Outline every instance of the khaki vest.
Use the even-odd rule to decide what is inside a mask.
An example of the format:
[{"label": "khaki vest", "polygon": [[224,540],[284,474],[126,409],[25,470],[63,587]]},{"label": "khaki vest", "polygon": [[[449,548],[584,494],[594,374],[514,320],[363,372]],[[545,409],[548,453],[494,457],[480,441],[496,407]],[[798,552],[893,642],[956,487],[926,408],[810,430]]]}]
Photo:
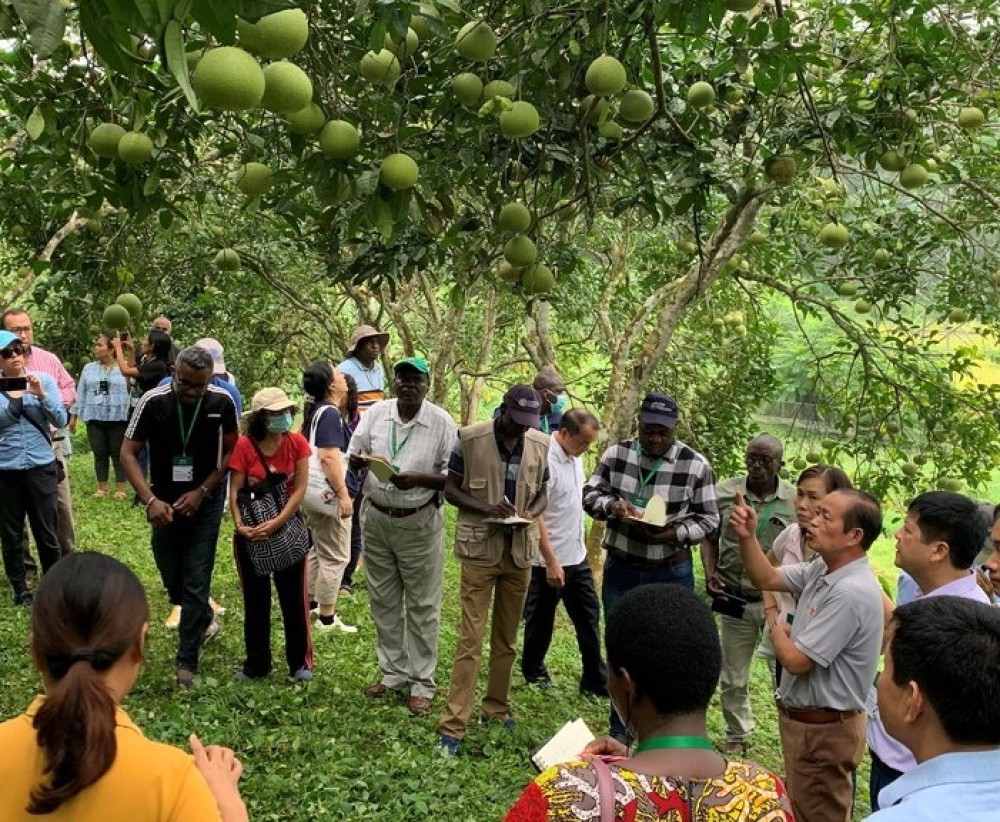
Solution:
[{"label": "khaki vest", "polygon": [[[522,568],[530,566],[538,550],[539,533],[537,524],[512,529],[484,522],[480,514],[459,508],[456,528],[455,554],[461,561],[477,565],[492,565],[500,563],[509,535],[513,560],[516,566]],[[504,477],[492,420],[461,428],[459,434],[464,460],[463,491],[490,505],[498,504],[504,496]],[[548,437],[539,431],[528,430],[524,436],[523,451],[517,478],[514,505],[519,512],[524,511],[542,487],[547,463]]]}]

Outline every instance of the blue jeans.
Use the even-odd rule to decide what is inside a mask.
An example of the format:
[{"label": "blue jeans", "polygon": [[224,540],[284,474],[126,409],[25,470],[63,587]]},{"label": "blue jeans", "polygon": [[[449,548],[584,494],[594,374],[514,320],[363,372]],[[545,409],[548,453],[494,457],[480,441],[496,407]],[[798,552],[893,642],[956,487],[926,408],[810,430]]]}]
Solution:
[{"label": "blue jeans", "polygon": [[[684,548],[688,555],[687,559],[676,564],[649,570],[642,570],[632,567],[608,552],[606,556],[602,588],[602,603],[606,619],[611,610],[627,592],[642,585],[658,583],[667,583],[680,585],[694,591],[694,578],[693,565],[690,555],[690,549]],[[609,717],[610,734],[617,737],[629,737],[628,730],[612,704]]]},{"label": "blue jeans", "polygon": [[197,673],[199,652],[204,632],[214,618],[208,601],[223,508],[224,495],[221,486],[206,496],[195,514],[190,517],[175,516],[170,524],[152,528],[151,545],[155,560],[171,601],[179,603],[182,608],[179,629],[179,643],[175,666]]}]

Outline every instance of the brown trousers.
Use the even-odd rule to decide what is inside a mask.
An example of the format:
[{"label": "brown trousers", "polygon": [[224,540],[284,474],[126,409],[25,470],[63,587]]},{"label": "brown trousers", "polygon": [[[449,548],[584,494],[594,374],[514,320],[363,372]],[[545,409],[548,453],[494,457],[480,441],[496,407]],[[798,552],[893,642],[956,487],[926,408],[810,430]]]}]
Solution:
[{"label": "brown trousers", "polygon": [[513,665],[515,660],[518,628],[530,581],[531,567],[519,568],[514,564],[510,550],[506,547],[499,563],[485,566],[462,563],[460,595],[462,608],[461,621],[446,709],[438,727],[439,732],[462,739],[473,710],[484,635],[492,598],[492,614],[488,684],[482,704],[482,715],[488,719],[507,720],[510,716],[509,695]]},{"label": "brown trousers", "polygon": [[863,711],[850,718],[827,724],[809,724],[796,721],[778,712],[779,726],[785,765],[785,781],[797,822],[850,822],[854,795],[853,774],[860,764],[865,746],[866,717]]}]

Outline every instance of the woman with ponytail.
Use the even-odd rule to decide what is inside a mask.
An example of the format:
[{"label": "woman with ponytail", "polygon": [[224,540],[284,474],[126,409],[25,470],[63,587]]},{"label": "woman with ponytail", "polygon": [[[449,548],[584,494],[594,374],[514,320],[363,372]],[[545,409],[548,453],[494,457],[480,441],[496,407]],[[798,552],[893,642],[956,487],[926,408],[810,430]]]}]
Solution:
[{"label": "woman with ponytail", "polygon": [[6,822],[34,819],[115,822],[145,822],[155,820],[247,820],[247,812],[237,789],[242,766],[230,750],[216,746],[203,747],[194,734],[189,739],[194,756],[146,739],[119,705],[135,683],[144,654],[149,612],[145,593],[137,577],[121,562],[105,555],[89,552],[64,556],[42,579],[34,599],[30,642],[33,662],[42,675],[44,690],[23,715],[0,725],[0,818]]}]

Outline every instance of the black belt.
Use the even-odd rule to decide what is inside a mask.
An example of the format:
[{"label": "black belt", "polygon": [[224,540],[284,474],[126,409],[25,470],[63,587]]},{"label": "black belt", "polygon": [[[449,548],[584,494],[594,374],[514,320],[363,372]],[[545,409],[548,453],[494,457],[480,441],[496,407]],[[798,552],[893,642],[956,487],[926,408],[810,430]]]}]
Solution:
[{"label": "black belt", "polygon": [[395,508],[382,506],[376,503],[369,497],[368,500],[373,508],[386,515],[393,518],[402,518],[410,516],[422,510],[435,503],[435,496],[432,496],[428,501],[416,508]]},{"label": "black belt", "polygon": [[732,596],[743,600],[749,603],[756,603],[761,602],[763,598],[761,592],[754,590],[747,591],[737,587],[731,587],[723,583],[724,593],[728,596]]},{"label": "black belt", "polygon": [[777,700],[776,705],[779,712],[792,720],[806,724],[830,724],[851,719],[860,714],[861,710],[851,710],[847,711],[828,708],[799,708],[787,706]]},{"label": "black belt", "polygon": [[690,546],[682,546],[677,552],[661,559],[653,559],[641,557],[613,548],[609,548],[607,553],[617,561],[635,570],[656,570],[676,565],[691,559]]}]

